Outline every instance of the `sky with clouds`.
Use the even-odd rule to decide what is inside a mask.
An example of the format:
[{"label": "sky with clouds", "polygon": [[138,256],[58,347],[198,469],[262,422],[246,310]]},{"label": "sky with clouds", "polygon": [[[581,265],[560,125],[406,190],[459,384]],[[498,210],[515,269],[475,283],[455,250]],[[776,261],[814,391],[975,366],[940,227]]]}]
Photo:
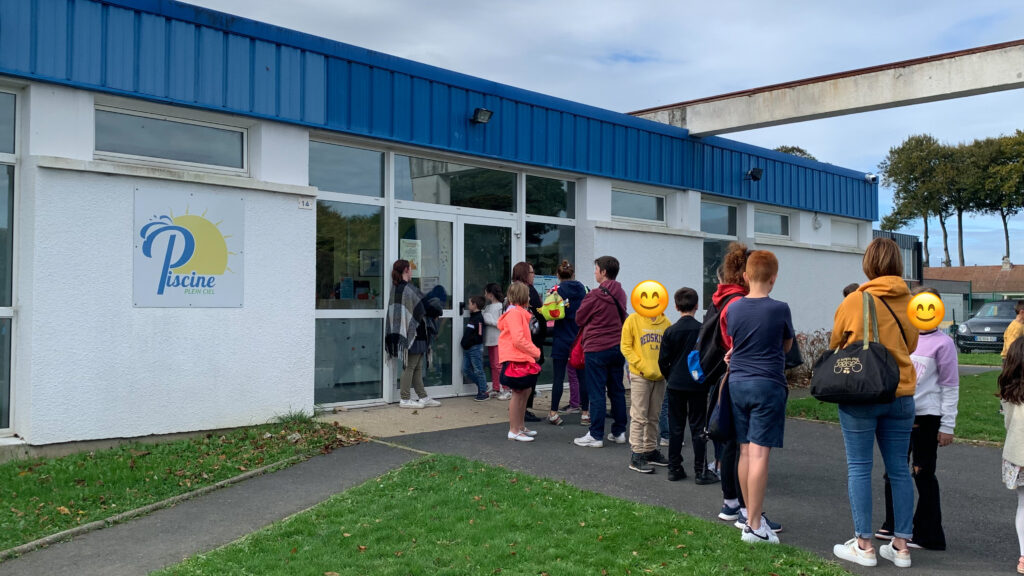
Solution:
[{"label": "sky with clouds", "polygon": [[[772,0],[711,2],[583,0],[523,0],[500,2],[457,0],[189,0],[191,3],[511,85],[617,111],[625,112],[794,80],[1014,40],[1024,37],[1024,2],[1004,0],[905,2],[869,0],[853,3]],[[927,133],[948,144],[1010,133],[1024,126],[1024,93],[1018,90],[723,135],[730,138],[769,148],[784,144],[801,146],[822,161],[873,173],[890,148],[914,134]],[[1003,230],[998,217],[973,216],[964,219],[964,246],[966,265],[998,265],[1003,251]],[[1024,214],[1011,220],[1011,260],[1024,265]],[[930,225],[931,265],[939,265],[942,247],[937,220]],[[880,214],[891,212],[891,192],[881,189]],[[957,265],[955,223],[950,222],[950,254]],[[902,231],[922,235],[920,219]]]}]

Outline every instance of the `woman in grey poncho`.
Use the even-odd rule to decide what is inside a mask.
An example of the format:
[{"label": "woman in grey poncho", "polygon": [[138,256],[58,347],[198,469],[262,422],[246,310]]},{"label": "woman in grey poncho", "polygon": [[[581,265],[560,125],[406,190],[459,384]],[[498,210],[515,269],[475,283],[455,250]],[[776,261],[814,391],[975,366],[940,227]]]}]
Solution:
[{"label": "woman in grey poncho", "polygon": [[[422,373],[429,346],[430,336],[428,326],[431,319],[440,316],[442,308],[440,303],[427,299],[410,281],[412,274],[410,263],[406,260],[400,259],[394,263],[391,275],[393,290],[391,299],[388,306],[386,324],[385,349],[390,359],[403,357],[404,367],[400,382],[400,408],[420,408],[432,406],[440,406],[440,402],[429,397],[423,385]],[[415,400],[411,399],[410,386],[414,387],[419,399]]]}]

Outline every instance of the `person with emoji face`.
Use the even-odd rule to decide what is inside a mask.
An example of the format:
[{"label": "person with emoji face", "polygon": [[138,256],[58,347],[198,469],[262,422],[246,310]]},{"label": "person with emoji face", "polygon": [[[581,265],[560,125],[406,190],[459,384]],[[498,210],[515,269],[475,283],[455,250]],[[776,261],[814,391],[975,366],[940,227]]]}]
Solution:
[{"label": "person with emoji face", "polygon": [[667,467],[670,461],[657,449],[659,419],[666,385],[658,361],[663,334],[671,324],[663,313],[668,303],[668,293],[664,286],[656,281],[648,280],[637,285],[630,298],[635,311],[627,317],[622,328],[620,349],[629,366],[629,380],[631,385],[630,428],[629,440],[631,445],[630,469],[642,473],[654,473],[652,465]]},{"label": "person with emoji face", "polygon": [[[918,345],[911,355],[916,374],[916,388],[914,393],[915,417],[910,439],[910,457],[914,480],[918,493],[917,505],[913,518],[913,537],[907,541],[907,547],[935,550],[946,550],[946,542],[942,525],[939,486],[936,475],[937,448],[952,444],[958,411],[959,385],[959,371],[956,347],[952,339],[938,328],[937,322],[943,318],[939,314],[934,323],[919,333]],[[885,475],[886,517],[881,528],[875,533],[876,539],[891,540],[894,536],[894,514],[891,482]],[[922,286],[913,290],[912,309],[919,294],[932,295],[937,299],[940,295],[932,288]],[[931,316],[911,316],[911,321],[928,322]],[[929,310],[923,306],[923,313],[928,314]]]}]

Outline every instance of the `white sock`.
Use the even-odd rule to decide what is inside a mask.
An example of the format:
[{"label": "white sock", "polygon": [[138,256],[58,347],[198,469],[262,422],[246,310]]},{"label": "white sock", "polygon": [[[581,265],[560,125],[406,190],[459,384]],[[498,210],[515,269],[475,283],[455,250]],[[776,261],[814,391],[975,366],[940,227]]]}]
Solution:
[{"label": "white sock", "polygon": [[724,499],[723,502],[725,505],[731,508],[739,507],[739,503],[738,499]]},{"label": "white sock", "polygon": [[748,515],[747,508],[745,507],[741,507],[740,510],[741,515],[748,518],[748,522],[749,521],[749,517]]}]

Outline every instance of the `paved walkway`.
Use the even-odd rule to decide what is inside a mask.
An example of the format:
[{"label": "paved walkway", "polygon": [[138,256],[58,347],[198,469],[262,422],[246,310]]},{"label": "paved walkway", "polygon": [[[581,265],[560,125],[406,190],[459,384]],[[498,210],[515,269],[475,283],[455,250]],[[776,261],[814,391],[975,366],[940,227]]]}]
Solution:
[{"label": "paved walkway", "polygon": [[[0,574],[140,575],[233,541],[261,527],[305,509],[329,497],[419,456],[415,452],[379,443],[367,443],[312,459],[289,469],[243,483],[118,526],[98,531],[0,564]],[[454,429],[459,411],[487,421],[500,416],[508,404],[496,401],[475,403],[468,399],[447,400],[443,411],[422,410],[417,414],[391,406],[337,414],[339,420],[363,419],[369,432],[375,422],[391,431],[389,441],[420,450],[456,454],[542,476],[565,480],[581,488],[672,509],[714,521],[722,500],[718,485],[699,487],[690,482],[668,483],[663,470],[649,477],[627,470],[628,445],[608,445],[601,449],[584,449],[573,446],[570,439],[583,433],[577,416],[566,417],[566,425],[557,428],[540,422],[538,441],[528,445],[505,440],[505,422]],[[999,448],[955,445],[941,449],[939,463],[949,550],[945,552],[914,551],[914,569],[921,574],[1006,574],[1015,564],[1017,547],[1013,523],[1015,497],[999,484]],[[786,448],[773,453],[767,502],[769,516],[784,524],[783,542],[807,549],[831,560],[831,546],[853,534],[846,494],[845,460],[840,430],[834,425],[791,420],[787,422]],[[844,568],[860,574],[896,574],[892,565],[880,560],[879,568],[870,569],[843,563]],[[881,521],[882,506],[880,472],[875,476],[876,526]],[[425,422],[440,429],[403,435],[400,430],[419,430]]]}]

